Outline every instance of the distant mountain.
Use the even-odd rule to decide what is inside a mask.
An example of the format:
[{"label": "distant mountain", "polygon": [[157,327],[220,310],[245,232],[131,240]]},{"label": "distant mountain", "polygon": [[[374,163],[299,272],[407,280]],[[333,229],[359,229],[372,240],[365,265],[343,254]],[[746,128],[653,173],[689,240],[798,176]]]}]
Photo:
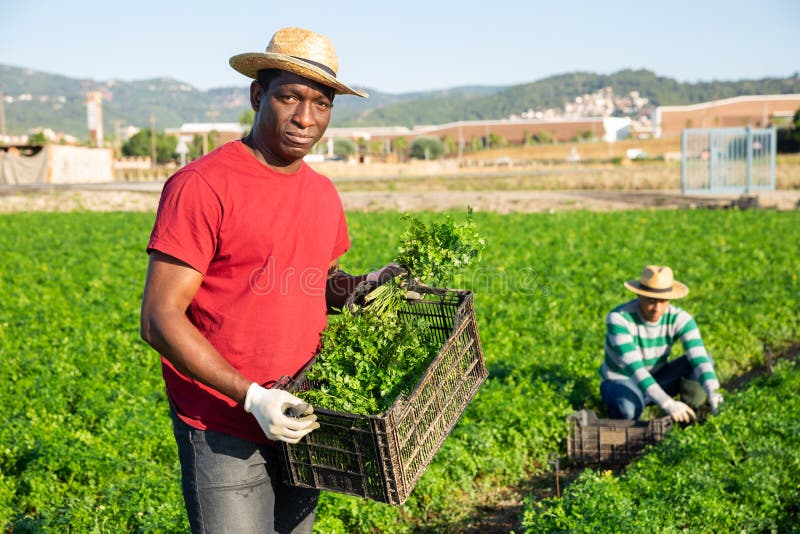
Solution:
[{"label": "distant mountain", "polygon": [[624,96],[635,90],[648,101],[650,108],[661,105],[683,105],[743,95],[800,93],[800,78],[797,74],[783,79],[770,78],[761,80],[721,81],[690,83],[682,83],[670,78],[660,77],[648,70],[624,70],[610,75],[576,72],[552,76],[532,83],[517,85],[479,93],[454,93],[447,95],[423,94],[413,100],[363,111],[360,115],[351,114],[340,116],[341,120],[349,124],[370,126],[387,124],[411,126],[422,124],[439,124],[461,120],[496,119],[520,114],[530,109],[563,108],[564,104],[584,95],[596,93],[609,86],[617,96]]},{"label": "distant mountain", "polygon": [[[497,119],[524,112],[529,109],[559,108],[576,97],[610,87],[620,96],[636,90],[653,105],[687,104],[740,95],[757,94],[800,93],[800,77],[796,74],[790,77],[755,80],[684,83],[658,76],[649,70],[625,70],[609,75],[580,72],[561,74],[530,83],[512,86],[470,86],[434,91],[393,94],[367,89],[371,98],[340,97],[335,100],[331,126],[408,126],[444,123],[461,120]],[[0,90],[4,95],[4,111],[7,133],[22,134],[32,129],[42,127],[71,134],[86,140],[86,92],[99,91],[104,94],[103,114],[105,135],[113,137],[114,125],[149,127],[153,115],[157,129],[177,127],[186,122],[236,122],[249,107],[247,86],[217,88],[205,91],[174,79],[164,78],[134,81],[78,79],[0,64]]]}]

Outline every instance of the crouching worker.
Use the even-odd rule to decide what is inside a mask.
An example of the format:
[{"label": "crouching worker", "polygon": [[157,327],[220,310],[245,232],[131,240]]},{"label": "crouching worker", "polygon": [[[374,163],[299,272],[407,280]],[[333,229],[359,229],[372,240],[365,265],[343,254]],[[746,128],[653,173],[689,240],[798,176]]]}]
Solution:
[{"label": "crouching worker", "polygon": [[[688,292],[687,286],[675,280],[670,267],[649,265],[644,269],[639,280],[625,281],[624,286],[638,297],[616,307],[606,317],[605,358],[600,370],[603,380],[600,388],[603,401],[607,405],[610,417],[618,419],[639,419],[646,405],[657,404],[676,421],[688,423],[696,419],[695,411],[707,401],[715,415],[722,400],[712,359],[706,350],[695,321],[689,313],[671,304],[670,300],[684,297]],[[686,354],[670,361],[671,350],[679,340]],[[680,400],[673,399],[680,394]]]}]

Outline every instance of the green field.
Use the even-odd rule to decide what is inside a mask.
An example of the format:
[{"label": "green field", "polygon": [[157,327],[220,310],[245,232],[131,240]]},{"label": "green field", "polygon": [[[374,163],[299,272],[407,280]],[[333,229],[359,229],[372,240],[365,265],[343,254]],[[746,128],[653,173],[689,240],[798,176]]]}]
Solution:
[{"label": "green field", "polygon": [[[479,506],[502,490],[546,473],[548,453],[565,455],[566,415],[582,406],[600,410],[598,366],[601,360],[605,313],[628,297],[622,280],[637,277],[645,263],[669,264],[692,291],[682,304],[694,314],[723,382],[761,363],[765,341],[779,348],[800,339],[798,260],[800,212],[717,210],[606,212],[501,215],[477,212],[474,219],[488,243],[481,263],[465,275],[460,286],[474,291],[478,325],[490,375],[405,505],[397,508],[325,492],[318,511],[319,532],[456,532],[483,513]],[[154,215],[150,213],[22,213],[0,216],[0,350],[4,364],[0,370],[0,526],[12,532],[185,532],[187,528],[178,481],[178,466],[157,355],[138,338],[138,314],[146,263],[145,247]],[[675,433],[666,455],[690,436],[713,431],[733,445],[733,453],[711,447],[708,454],[728,454],[733,470],[746,463],[740,452],[764,449],[738,440],[756,440],[755,433],[741,433],[742,412],[754,420],[769,412],[770,428],[797,434],[798,401],[793,399],[785,411],[761,400],[757,390],[732,394],[715,427],[709,423]],[[341,262],[347,272],[364,272],[392,259],[402,226],[399,213],[353,213],[348,216],[354,246]],[[796,456],[758,464],[777,492],[797,495],[800,473]],[[531,501],[524,520],[532,531],[568,525],[575,510],[557,503],[539,511]],[[617,501],[660,510],[668,504],[651,485],[648,502],[625,500],[626,492],[646,476],[612,477]],[[582,495],[608,489],[607,475],[589,473],[574,486]],[[704,525],[704,515],[681,515],[660,526],[660,531],[678,531],[685,524]],[[769,531],[769,522],[733,523],[733,530]],[[753,517],[771,510],[748,505],[730,517]],[[677,478],[694,467],[675,462],[668,465]],[[701,491],[731,489],[721,483],[704,485]],[[557,514],[564,523],[546,521]],[[764,391],[780,390],[765,382]]]}]

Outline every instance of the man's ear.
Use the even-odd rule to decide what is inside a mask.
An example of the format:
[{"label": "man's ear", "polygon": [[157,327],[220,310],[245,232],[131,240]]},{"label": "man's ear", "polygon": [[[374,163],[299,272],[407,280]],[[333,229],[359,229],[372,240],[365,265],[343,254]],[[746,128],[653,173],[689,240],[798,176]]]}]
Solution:
[{"label": "man's ear", "polygon": [[263,96],[263,89],[260,83],[256,79],[251,83],[250,90],[250,98],[251,106],[254,111],[259,111],[260,102]]}]

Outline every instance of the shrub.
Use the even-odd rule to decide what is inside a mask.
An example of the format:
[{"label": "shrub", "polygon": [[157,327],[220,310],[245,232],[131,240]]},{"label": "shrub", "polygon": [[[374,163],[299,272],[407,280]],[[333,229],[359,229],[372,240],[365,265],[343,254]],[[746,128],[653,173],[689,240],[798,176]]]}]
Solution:
[{"label": "shrub", "polygon": [[357,149],[356,144],[352,141],[348,139],[344,138],[335,138],[334,141],[334,146],[333,148],[335,156],[344,157],[350,156],[356,153]]},{"label": "shrub", "polygon": [[444,149],[444,145],[439,139],[431,137],[419,137],[412,142],[410,149],[410,155],[412,158],[429,160],[435,160],[442,156]]}]

